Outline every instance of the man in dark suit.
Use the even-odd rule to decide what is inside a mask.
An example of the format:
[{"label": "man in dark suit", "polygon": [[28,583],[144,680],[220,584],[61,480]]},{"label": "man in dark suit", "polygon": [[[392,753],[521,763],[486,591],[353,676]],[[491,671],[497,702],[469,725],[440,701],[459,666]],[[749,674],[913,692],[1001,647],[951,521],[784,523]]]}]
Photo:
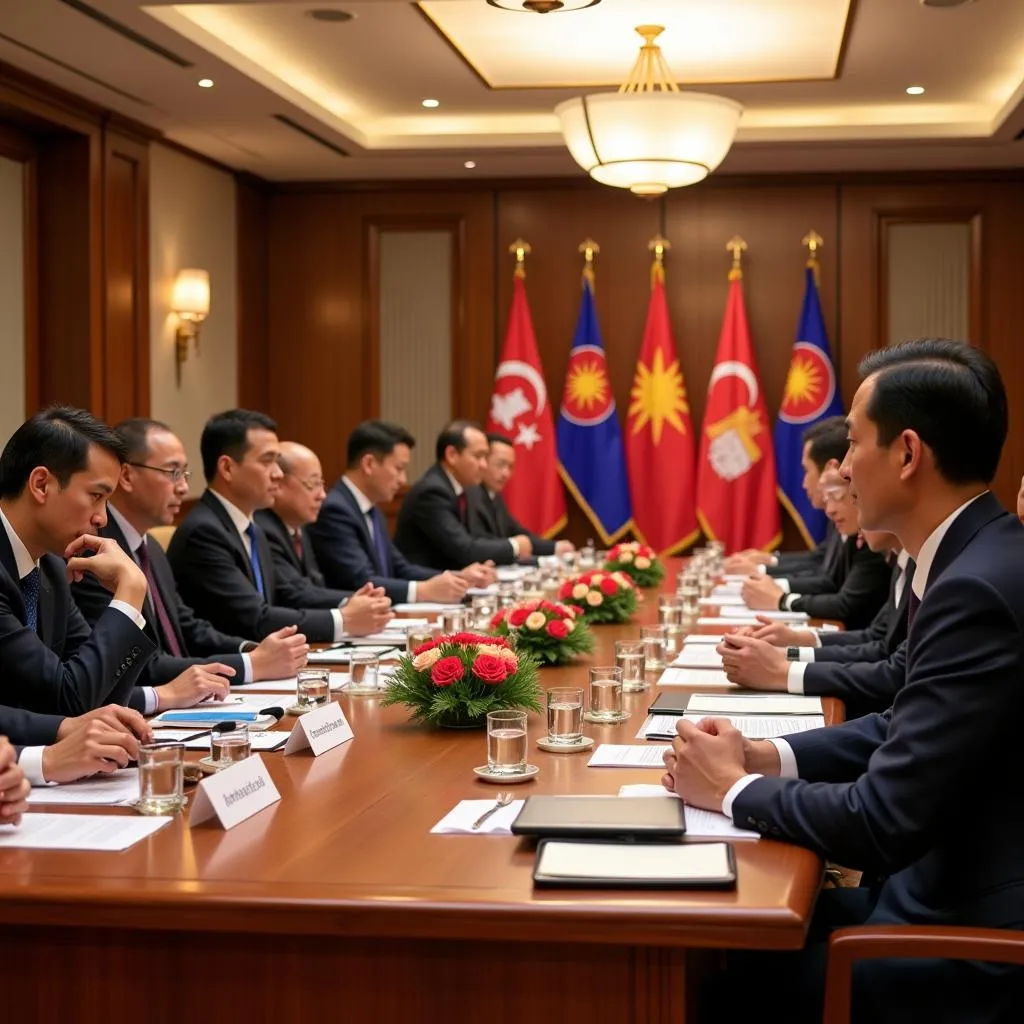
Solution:
[{"label": "man in dark suit", "polygon": [[466,489],[480,484],[487,458],[488,446],[486,435],[477,425],[465,420],[456,420],[443,429],[436,442],[436,462],[413,486],[404,500],[399,514],[395,539],[396,545],[410,561],[453,569],[475,562],[491,562],[497,565],[509,564],[532,555],[532,541],[525,532],[508,538],[474,537],[469,530],[469,504]]},{"label": "man in dark suit", "polygon": [[510,512],[502,494],[515,469],[516,456],[513,442],[502,434],[490,433],[486,435],[488,443],[488,454],[480,485],[466,490],[468,502],[467,514],[469,531],[474,537],[491,538],[509,538],[523,534],[530,539],[533,556],[546,556],[571,552],[575,549],[573,543],[567,540],[554,541],[540,537],[519,523]]},{"label": "man in dark suit", "polygon": [[[761,575],[752,576],[743,583],[741,593],[748,607],[755,609],[801,611],[815,618],[839,620],[849,629],[865,628],[885,603],[891,575],[883,553],[871,550],[860,538],[857,508],[847,484],[836,469],[827,469],[821,476],[821,489],[827,515],[843,539],[841,558],[830,579],[823,581],[822,589],[817,590],[811,577],[793,577],[783,586],[777,581]],[[826,590],[824,584],[834,582],[834,589]]]},{"label": "man in dark suit", "polygon": [[[863,381],[849,413],[851,449],[842,469],[854,488],[864,527],[895,533],[916,564],[909,609],[905,684],[887,712],[773,741],[749,742],[724,719],[682,724],[666,761],[665,783],[694,805],[720,811],[766,836],[807,846],[824,856],[881,879],[876,887],[823,892],[806,950],[797,958],[762,954],[742,966],[748,992],[767,982],[791,1021],[820,1020],[824,939],[829,929],[844,924],[939,924],[1024,930],[1024,803],[1019,799],[1017,737],[1024,672],[1024,530],[987,489],[996,471],[1008,426],[1006,394],[997,369],[983,352],[965,344],[928,340],[877,350],[862,362]],[[876,960],[860,962],[854,972],[854,1020],[896,1022],[928,1020],[987,1022],[1018,1020],[1024,985],[1021,969],[965,962]],[[749,1017],[749,1000],[739,997],[717,1016],[722,1021]],[[969,827],[954,818],[959,809],[969,816]]]},{"label": "man in dark suit", "polygon": [[282,475],[278,465],[279,445],[274,421],[261,413],[237,409],[213,416],[202,430],[201,447],[207,490],[176,531],[167,551],[181,597],[196,613],[227,634],[261,639],[286,626],[296,626],[312,642],[333,642],[350,635],[365,635],[382,629],[390,619],[390,601],[368,583],[341,608],[295,608],[282,603],[270,548],[263,530],[253,521],[255,510],[272,506]]},{"label": "man in dark suit", "polygon": [[[167,425],[151,419],[134,418],[118,424],[115,431],[125,445],[127,462],[121,466],[118,488],[108,507],[109,519],[99,534],[115,541],[141,568],[149,583],[145,607],[146,632],[158,649],[147,664],[132,699],[132,706],[147,713],[192,705],[208,698],[226,695],[229,679],[238,683],[291,677],[304,664],[309,645],[294,626],[283,627],[259,643],[223,633],[196,615],[180,599],[169,562],[160,544],[146,533],[153,528],[172,524],[188,491],[190,476],[183,444]],[[106,605],[105,591],[91,573],[72,586],[73,597],[90,625],[98,620]]]},{"label": "man in dark suit", "polygon": [[[139,716],[124,709],[100,709],[104,703],[125,704],[154,646],[143,631],[142,607],[146,592],[145,577],[115,544],[94,535],[106,523],[106,501],[116,485],[124,450],[118,437],[86,411],[55,406],[32,417],[15,432],[0,455],[0,673],[4,706],[0,713],[0,728],[21,750],[19,760],[31,782],[66,781],[97,770],[98,750],[87,742],[101,733],[111,762],[126,763],[136,746],[132,726],[145,736],[149,732]],[[79,579],[88,567],[107,590],[106,605],[91,631],[72,600],[67,577]]]},{"label": "man in dark suit", "polygon": [[328,494],[316,521],[307,529],[327,585],[336,588],[356,587],[369,579],[375,586],[382,587],[393,602],[460,602],[469,586],[485,586],[495,579],[493,568],[471,564],[456,572],[442,571],[409,561],[392,542],[380,505],[392,502],[404,484],[415,438],[401,426],[371,419],[358,425],[347,440],[347,469]]}]

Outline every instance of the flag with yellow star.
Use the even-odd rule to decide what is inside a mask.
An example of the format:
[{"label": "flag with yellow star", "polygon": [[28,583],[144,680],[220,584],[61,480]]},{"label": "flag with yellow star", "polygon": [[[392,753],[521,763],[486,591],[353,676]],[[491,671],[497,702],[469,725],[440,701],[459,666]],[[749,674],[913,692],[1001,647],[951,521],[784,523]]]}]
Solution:
[{"label": "flag with yellow star", "polygon": [[644,334],[636,368],[626,423],[626,449],[635,534],[664,558],[692,544],[699,534],[695,503],[696,461],[695,442],[685,384],[671,331],[662,266],[656,262]]},{"label": "flag with yellow star", "polygon": [[824,539],[827,523],[824,512],[814,506],[803,487],[804,471],[802,463],[805,430],[821,420],[844,413],[821,307],[815,274],[815,265],[809,263],[806,272],[804,301],[774,434],[779,499],[799,529],[809,548]]}]

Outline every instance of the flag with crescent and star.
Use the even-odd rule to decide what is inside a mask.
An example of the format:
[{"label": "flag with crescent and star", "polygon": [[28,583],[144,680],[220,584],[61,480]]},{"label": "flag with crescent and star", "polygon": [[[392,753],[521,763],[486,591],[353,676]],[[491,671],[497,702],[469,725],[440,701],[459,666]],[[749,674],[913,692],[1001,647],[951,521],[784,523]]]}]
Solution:
[{"label": "flag with crescent and star", "polygon": [[630,500],[621,430],[607,367],[593,295],[593,275],[589,268],[584,271],[581,302],[567,370],[557,429],[559,469],[567,487],[606,545],[614,544],[631,526]]},{"label": "flag with crescent and star", "polygon": [[824,538],[828,522],[824,512],[813,507],[802,485],[804,473],[802,462],[804,430],[822,419],[844,414],[820,302],[814,266],[810,264],[805,271],[805,291],[802,310],[785,385],[784,394],[774,432],[778,479],[778,497],[800,531],[809,548]]},{"label": "flag with crescent and star", "polygon": [[697,517],[707,537],[723,541],[728,552],[751,548],[771,550],[781,541],[779,505],[776,496],[775,464],[767,411],[753,352],[739,270],[730,273],[729,293],[715,361],[709,382],[698,464]]},{"label": "flag with crescent and star", "polygon": [[652,269],[652,288],[643,339],[635,373],[626,425],[626,446],[635,535],[663,557],[670,556],[693,542],[699,534],[695,505],[696,447],[683,376],[671,331],[662,264],[657,260]]},{"label": "flag with crescent and star", "polygon": [[533,532],[545,537],[555,536],[566,524],[566,508],[563,488],[558,475],[554,422],[543,375],[522,272],[517,269],[508,324],[500,362],[497,368],[487,430],[507,437],[512,441],[516,454],[516,468],[502,494],[512,515]]}]

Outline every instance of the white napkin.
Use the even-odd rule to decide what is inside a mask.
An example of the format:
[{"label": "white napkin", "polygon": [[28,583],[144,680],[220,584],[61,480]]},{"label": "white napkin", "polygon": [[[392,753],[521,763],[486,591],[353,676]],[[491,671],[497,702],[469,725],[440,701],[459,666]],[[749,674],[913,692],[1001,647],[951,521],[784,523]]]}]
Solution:
[{"label": "white napkin", "polygon": [[506,806],[496,811],[476,830],[472,829],[472,824],[485,812],[495,805],[496,800],[462,800],[429,831],[436,834],[470,834],[474,835],[495,834],[511,834],[511,825],[524,804],[524,800],[514,800]]}]

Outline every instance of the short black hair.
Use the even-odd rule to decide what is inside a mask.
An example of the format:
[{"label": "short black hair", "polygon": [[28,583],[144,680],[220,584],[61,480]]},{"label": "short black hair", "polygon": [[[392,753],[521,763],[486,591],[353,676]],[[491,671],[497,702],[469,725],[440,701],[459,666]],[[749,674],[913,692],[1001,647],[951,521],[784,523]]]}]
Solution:
[{"label": "short black hair", "polygon": [[208,420],[201,435],[200,446],[204,476],[208,483],[216,478],[218,460],[223,455],[227,455],[235,461],[241,461],[249,447],[248,432],[252,429],[260,429],[277,433],[277,424],[272,418],[260,412],[241,409],[233,409],[215,415]]},{"label": "short black hair", "polygon": [[488,432],[486,436],[489,444],[503,444],[511,447],[515,444],[510,438],[503,434],[495,432]]},{"label": "short black hair", "polygon": [[372,454],[382,459],[391,453],[398,444],[403,444],[412,449],[415,445],[415,439],[411,433],[402,426],[381,420],[367,420],[359,424],[349,436],[347,443],[347,468],[355,468],[366,454]]},{"label": "short black hair", "polygon": [[151,431],[173,432],[167,424],[154,419],[141,417],[134,417],[122,421],[113,428],[115,432],[122,440],[125,446],[126,462],[138,461],[148,456],[148,436]]},{"label": "short black hair", "polygon": [[0,498],[14,498],[22,493],[34,468],[43,466],[55,476],[61,489],[65,488],[73,475],[86,469],[91,445],[98,445],[123,463],[127,460],[124,442],[110,427],[85,410],[66,406],[53,406],[34,415],[17,429],[0,454]]},{"label": "short black hair", "polygon": [[[809,445],[809,456],[819,470],[823,470],[829,461],[834,460],[841,464],[845,458],[849,446],[847,426],[844,416],[827,417],[803,434]],[[814,431],[813,436],[808,437],[812,428]]]},{"label": "short black hair", "polygon": [[887,446],[905,430],[913,430],[932,451],[938,471],[950,484],[989,483],[994,478],[1008,430],[1008,406],[1004,385],[995,362],[983,351],[965,342],[936,338],[922,338],[871,352],[861,361],[859,369],[863,377],[874,376],[874,386],[865,414],[876,425],[878,445]]},{"label": "short black hair", "polygon": [[477,422],[465,419],[456,419],[447,424],[438,435],[435,448],[435,456],[438,463],[443,462],[446,449],[450,446],[454,447],[459,453],[467,447],[466,432],[471,429],[483,431]]}]

